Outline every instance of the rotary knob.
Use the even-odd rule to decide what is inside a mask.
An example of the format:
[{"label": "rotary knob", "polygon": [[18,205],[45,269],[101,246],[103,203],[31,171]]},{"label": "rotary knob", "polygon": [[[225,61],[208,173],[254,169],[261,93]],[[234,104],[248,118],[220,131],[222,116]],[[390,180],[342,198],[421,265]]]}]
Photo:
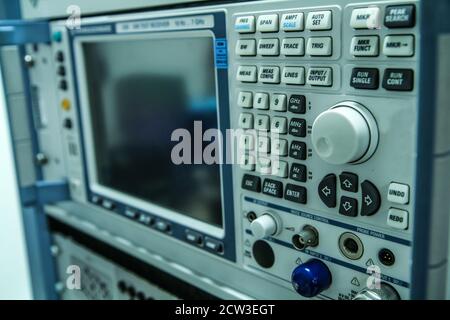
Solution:
[{"label": "rotary knob", "polygon": [[315,152],[326,162],[337,165],[349,163],[355,164],[365,162],[372,156],[376,149],[378,144],[379,135],[376,121],[372,114],[363,106],[355,102],[347,101],[338,104],[332,107],[328,110],[320,114],[313,123],[312,132],[312,142]]},{"label": "rotary knob", "polygon": [[258,239],[260,239],[277,234],[279,230],[278,226],[279,224],[277,220],[273,215],[267,213],[262,215],[256,219],[251,223],[250,228],[251,229],[254,236]]},{"label": "rotary knob", "polygon": [[319,294],[330,287],[332,280],[331,273],[326,265],[321,261],[317,259],[312,259],[302,264],[295,268],[292,274],[291,279],[292,284],[297,293],[305,297],[311,298]]},{"label": "rotary knob", "polygon": [[367,288],[364,289],[355,296],[353,300],[398,300],[400,299],[398,294],[395,289],[391,286],[385,283],[380,283],[380,288],[369,289]]}]

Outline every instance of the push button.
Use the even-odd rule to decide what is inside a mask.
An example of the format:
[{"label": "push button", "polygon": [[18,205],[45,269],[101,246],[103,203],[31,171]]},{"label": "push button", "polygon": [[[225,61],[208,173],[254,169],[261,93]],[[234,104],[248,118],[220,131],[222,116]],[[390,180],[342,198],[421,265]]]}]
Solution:
[{"label": "push button", "polygon": [[326,30],[330,30],[332,27],[332,12],[330,11],[320,11],[316,12],[312,12],[308,13],[306,24],[306,29],[309,30],[313,31]]},{"label": "push button", "polygon": [[282,94],[273,94],[271,97],[270,105],[270,109],[276,111],[285,112],[286,110],[286,102],[287,98],[286,95]]},{"label": "push button", "polygon": [[381,27],[380,24],[380,8],[376,7],[370,7],[366,8],[362,8],[354,9],[352,13],[350,22],[350,26],[355,29],[378,29]]},{"label": "push button", "polygon": [[255,176],[247,174],[246,173],[243,177],[242,184],[241,186],[243,189],[255,192],[261,192],[261,181],[260,177]]},{"label": "push button", "polygon": [[355,193],[358,192],[358,177],[356,174],[345,172],[344,172],[339,176],[340,180],[340,185],[342,190]]},{"label": "push button", "polygon": [[383,47],[383,52],[386,56],[397,57],[410,57],[414,55],[414,36],[410,35],[399,35],[394,36],[386,36]]},{"label": "push button", "polygon": [[61,63],[64,62],[65,59],[64,54],[62,51],[57,51],[56,56],[55,54],[55,59],[56,61]]},{"label": "push button", "polygon": [[279,198],[283,198],[283,186],[282,182],[270,179],[265,179],[263,185],[263,194]]},{"label": "push button", "polygon": [[258,157],[257,162],[256,170],[262,175],[269,175],[272,173],[271,160],[271,159],[263,157]]},{"label": "push button", "polygon": [[256,115],[255,124],[255,129],[259,131],[263,131],[265,132],[269,131],[270,127],[270,120],[269,116],[265,115]]},{"label": "push button", "polygon": [[366,57],[364,56],[373,57],[378,56],[379,52],[379,36],[357,36],[352,38],[350,54],[356,57]]},{"label": "push button", "polygon": [[170,232],[171,230],[171,225],[165,222],[160,220],[161,221],[157,221],[154,226],[155,226],[156,229],[162,232]]},{"label": "push button", "polygon": [[110,210],[114,210],[116,207],[115,203],[112,202],[108,200],[103,200],[102,203],[102,205],[105,209]]},{"label": "push button", "polygon": [[258,139],[257,145],[257,149],[258,153],[264,154],[268,154],[270,151],[270,139],[267,137],[263,136],[259,136]]},{"label": "push button", "polygon": [[237,41],[235,52],[237,55],[244,56],[255,56],[256,54],[256,40],[252,39],[241,39]]},{"label": "push button", "polygon": [[239,106],[243,108],[252,108],[253,105],[252,92],[240,92],[238,96],[238,102],[237,100],[238,106]]},{"label": "push button", "polygon": [[256,162],[255,157],[251,155],[243,155],[241,158],[241,160],[240,165],[241,169],[248,171],[254,171]]},{"label": "push button", "polygon": [[415,26],[415,5],[397,5],[395,6],[387,6],[386,10],[384,22],[386,27],[391,28],[410,28]]},{"label": "push button", "polygon": [[289,201],[295,202],[301,204],[306,204],[307,200],[307,190],[305,187],[299,186],[292,184],[287,184],[286,186],[284,198]]},{"label": "push button", "polygon": [[222,254],[224,250],[224,246],[222,242],[210,238],[206,238],[205,241],[205,247],[210,250],[216,253]]},{"label": "push button", "polygon": [[388,194],[388,198],[387,196],[388,201],[399,204],[408,204],[409,202],[409,186],[405,184],[396,183],[392,183],[389,185]]},{"label": "push button", "polygon": [[332,68],[322,67],[313,67],[308,70],[307,79],[307,84],[311,85],[312,86],[332,86]]},{"label": "push button", "polygon": [[271,145],[271,151],[272,155],[277,156],[287,156],[287,152],[288,148],[287,147],[288,143],[287,140],[283,139],[273,139],[273,141]]},{"label": "push button", "polygon": [[350,84],[353,88],[358,89],[367,89],[374,90],[378,89],[379,85],[379,70],[376,68],[354,68],[352,72],[351,80]]},{"label": "push button", "polygon": [[277,14],[271,14],[269,15],[260,15],[257,20],[257,30],[261,32],[277,32],[279,27],[278,16]]},{"label": "push button", "polygon": [[306,120],[304,119],[296,118],[292,118],[289,125],[289,134],[298,137],[305,137],[306,135]]},{"label": "push button", "polygon": [[240,128],[245,129],[253,129],[253,114],[249,113],[241,113],[239,117],[239,124]]},{"label": "push button", "polygon": [[68,88],[68,84],[66,80],[61,80],[59,83],[59,88],[64,91],[66,91]]},{"label": "push button", "polygon": [[305,54],[304,51],[304,39],[302,38],[284,38],[282,42],[281,49],[281,53],[286,56],[302,56]]},{"label": "push button", "polygon": [[281,117],[274,117],[272,118],[271,127],[271,131],[274,133],[282,134],[286,134],[287,132],[287,118]]},{"label": "push button", "polygon": [[383,88],[387,90],[396,91],[412,91],[414,83],[414,71],[410,69],[386,69],[384,74],[383,83]]},{"label": "push button", "polygon": [[137,217],[138,222],[145,225],[150,226],[154,223],[154,219],[152,217],[145,214],[138,214]]},{"label": "push button", "polygon": [[281,22],[280,24],[281,30],[288,32],[293,31],[303,31],[304,27],[304,14],[302,13],[288,13],[282,15]]},{"label": "push button", "polygon": [[255,144],[255,136],[250,134],[244,134],[240,136],[239,146],[241,150],[247,151],[251,151],[254,150]]},{"label": "push button", "polygon": [[365,180],[361,185],[362,191],[362,197],[361,216],[371,216],[375,214],[379,210],[381,203],[381,198],[378,189],[369,181]]},{"label": "push button", "polygon": [[306,143],[298,141],[292,141],[290,148],[289,156],[292,158],[299,160],[306,160]]},{"label": "push button", "polygon": [[185,237],[188,242],[198,245],[203,245],[203,236],[200,234],[196,232],[190,230],[186,230],[186,232]]},{"label": "push button", "polygon": [[272,39],[260,39],[258,43],[258,54],[262,55],[263,56],[278,56],[279,54],[279,40],[276,38]]},{"label": "push button", "polygon": [[241,16],[243,17],[238,17],[235,22],[235,31],[239,32],[240,33],[254,33],[255,31],[255,17],[253,16]]},{"label": "push button", "polygon": [[238,70],[237,71],[236,80],[239,81],[244,82],[255,83],[257,80],[257,67],[255,66],[239,66]]},{"label": "push button", "polygon": [[259,109],[264,110],[269,109],[269,95],[266,93],[256,93],[254,97],[253,106],[257,109]]},{"label": "push button", "polygon": [[280,178],[287,178],[288,174],[288,163],[284,161],[282,161],[274,160],[272,166],[272,175],[276,176]]},{"label": "push button", "polygon": [[59,66],[57,70],[57,74],[61,76],[65,76],[66,74],[66,70],[64,66]]},{"label": "push button", "polygon": [[332,38],[330,37],[313,37],[308,39],[307,48],[306,53],[311,56],[331,56],[332,54]]},{"label": "push button", "polygon": [[260,68],[259,75],[259,81],[263,83],[280,83],[280,68],[277,66],[264,66]]},{"label": "push button", "polygon": [[305,165],[300,164],[296,163],[294,163],[291,165],[290,174],[290,179],[300,182],[306,182],[307,173],[307,169]]},{"label": "push button", "polygon": [[387,225],[393,228],[402,230],[406,230],[408,227],[408,220],[409,216],[407,211],[393,208],[390,208],[388,214],[387,221]]},{"label": "push button", "polygon": [[289,67],[287,66],[283,68],[281,82],[290,85],[304,85],[305,83],[305,71],[304,67]]},{"label": "push button", "polygon": [[358,203],[356,199],[343,196],[340,202],[339,213],[346,216],[352,217],[356,217],[358,213]]},{"label": "push button", "polygon": [[325,205],[330,208],[335,208],[336,206],[336,190],[337,180],[336,175],[332,174],[328,174],[330,175],[325,176],[319,184],[318,189],[318,193],[320,198]]},{"label": "push button", "polygon": [[300,114],[305,114],[306,112],[306,97],[303,95],[291,95],[288,102],[288,110],[293,113]]}]

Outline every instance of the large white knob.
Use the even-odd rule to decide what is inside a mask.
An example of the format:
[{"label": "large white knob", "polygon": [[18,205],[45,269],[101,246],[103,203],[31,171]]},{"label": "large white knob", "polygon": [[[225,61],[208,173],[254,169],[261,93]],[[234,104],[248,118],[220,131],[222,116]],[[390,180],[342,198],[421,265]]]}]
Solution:
[{"label": "large white knob", "polygon": [[338,104],[326,111],[320,114],[313,123],[312,132],[312,142],[315,152],[324,160],[329,163],[338,165],[349,163],[361,163],[367,160],[372,156],[376,149],[379,137],[377,125],[375,120],[371,113],[364,107],[356,102],[347,101]]},{"label": "large white knob", "polygon": [[277,232],[277,222],[275,218],[271,215],[267,214],[263,214],[263,215],[259,217],[253,221],[252,222],[250,226],[252,232],[255,237],[259,239],[266,238],[264,237],[275,235]]}]

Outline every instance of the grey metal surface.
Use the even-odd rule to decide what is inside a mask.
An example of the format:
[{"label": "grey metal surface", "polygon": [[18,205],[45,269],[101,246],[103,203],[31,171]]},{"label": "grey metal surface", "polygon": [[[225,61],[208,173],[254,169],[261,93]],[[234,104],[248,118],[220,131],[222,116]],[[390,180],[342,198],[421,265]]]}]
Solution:
[{"label": "grey metal surface", "polygon": [[[415,57],[390,59],[384,56],[354,59],[349,53],[351,37],[356,34],[371,34],[375,31],[355,31],[348,26],[352,8],[374,4],[383,8],[392,3],[404,4],[404,1],[345,1],[307,0],[299,4],[295,1],[265,1],[213,7],[199,10],[205,12],[213,10],[227,10],[227,25],[230,101],[230,114],[233,127],[237,128],[240,109],[236,106],[237,94],[242,90],[256,92],[304,94],[312,105],[304,117],[310,126],[319,114],[335,104],[347,100],[357,101],[370,110],[377,120],[380,133],[380,144],[375,154],[368,162],[358,165],[331,166],[313,154],[304,162],[312,173],[311,178],[305,185],[308,189],[308,205],[299,205],[260,194],[256,195],[241,190],[240,185],[243,173],[237,164],[234,168],[235,215],[237,263],[230,263],[104,210],[93,207],[86,203],[80,136],[81,124],[77,123],[75,113],[77,108],[74,87],[72,66],[67,65],[68,91],[54,93],[44,106],[46,114],[59,124],[68,116],[74,119],[73,131],[63,131],[58,125],[47,128],[49,136],[61,137],[61,148],[48,148],[51,158],[62,159],[63,163],[51,162],[46,168],[46,176],[67,175],[71,184],[74,202],[48,207],[48,214],[85,231],[183,279],[223,298],[299,299],[289,283],[290,273],[299,259],[307,260],[310,256],[272,242],[277,260],[275,266],[268,270],[260,270],[253,258],[244,258],[247,240],[251,244],[255,239],[245,232],[249,227],[242,214],[251,209],[260,214],[268,209],[244,200],[247,195],[259,200],[339,222],[406,241],[412,241],[414,230],[397,231],[386,226],[387,212],[391,206],[408,211],[410,216],[409,226],[413,226],[415,214],[414,207],[418,125],[418,84],[421,53],[417,44]],[[334,54],[328,58],[276,58],[264,57],[246,58],[236,57],[234,49],[238,35],[233,29],[235,17],[248,14],[277,13],[297,11],[307,12],[329,8],[335,12],[335,26],[332,31],[320,33],[334,38]],[[336,276],[332,287],[320,298],[350,296],[362,289],[368,276],[364,271],[370,258],[379,266],[384,274],[410,284],[416,279],[411,279],[410,267],[412,262],[411,247],[358,232],[365,245],[364,257],[357,261],[345,260],[337,246],[337,238],[346,229],[288,214],[275,209],[271,211],[281,216],[285,226],[293,226],[296,232],[304,223],[310,223],[317,227],[323,239],[315,251],[351,265],[353,269],[337,263],[329,263],[329,267]],[[381,209],[376,216],[350,218],[339,215],[336,209],[327,209],[317,197],[317,185],[325,175],[332,172],[338,175],[345,170],[358,174],[361,182],[367,178],[378,187],[382,198]],[[330,88],[301,87],[294,88],[283,85],[243,84],[234,80],[237,68],[240,64],[268,65],[331,66],[334,70],[334,85]],[[353,66],[385,68],[391,67],[411,68],[415,70],[416,89],[409,93],[386,92],[383,88],[372,92],[355,90],[348,85]],[[435,192],[437,211],[443,210],[441,216],[435,214],[432,221],[443,237],[448,227],[448,202],[445,196],[448,185],[446,159],[436,164],[442,178],[435,185],[442,193]],[[156,17],[160,15],[183,14],[198,12],[191,9],[159,12],[147,12],[111,17],[94,17],[83,20],[85,24]],[[386,199],[389,184],[394,181],[408,184],[411,189],[410,203],[404,205],[390,204]],[[439,238],[434,238],[431,245],[430,266],[434,274],[442,275],[442,263],[446,263],[447,255],[446,246],[439,246]],[[39,55],[53,61],[56,50],[63,50],[67,59],[71,58],[65,32],[62,43],[50,47],[40,46]],[[396,264],[391,267],[381,266],[375,255],[382,246],[391,249],[397,256]],[[446,153],[450,147],[446,137],[448,123],[444,121],[440,126],[442,133],[436,149]],[[57,78],[45,80],[38,84],[48,97],[57,85]],[[42,73],[55,74],[54,65],[50,63],[36,74],[32,79],[42,79]],[[406,30],[384,29],[375,32],[383,39],[387,34],[403,34]],[[442,119],[448,113],[446,91],[441,89]],[[409,299],[409,289],[404,286],[394,285],[402,299]],[[69,111],[62,111],[58,103],[66,97],[73,103]],[[405,32],[415,35],[416,43],[420,43],[421,37],[418,31],[421,23],[420,18],[416,27]],[[53,30],[65,31],[65,20],[52,24]],[[291,232],[285,231],[277,239],[290,243]],[[445,291],[440,287],[433,292],[433,297],[442,297]],[[68,144],[77,145],[78,154],[70,154]],[[282,38],[287,36],[281,32],[266,36]],[[447,81],[445,72],[440,75],[443,87]],[[313,32],[301,32],[301,37],[311,37]],[[260,39],[262,35],[257,33],[246,37]],[[42,134],[41,138],[44,146],[50,142]],[[444,38],[442,45],[445,53],[448,46]],[[279,115],[273,111],[266,111],[267,116]],[[359,286],[350,283],[356,276]],[[420,7],[420,1],[407,1]],[[311,149],[310,135],[305,140]]]}]

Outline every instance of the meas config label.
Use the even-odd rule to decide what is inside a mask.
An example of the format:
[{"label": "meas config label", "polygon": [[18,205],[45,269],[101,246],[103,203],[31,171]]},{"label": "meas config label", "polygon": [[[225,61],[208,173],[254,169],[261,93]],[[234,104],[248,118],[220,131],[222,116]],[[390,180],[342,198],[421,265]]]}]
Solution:
[{"label": "meas config label", "polygon": [[201,16],[177,17],[174,18],[152,19],[138,21],[126,22],[121,22],[116,24],[116,32],[119,33],[150,32],[155,31],[180,30],[193,29],[199,29],[214,28],[214,19],[213,15],[199,15]]}]

